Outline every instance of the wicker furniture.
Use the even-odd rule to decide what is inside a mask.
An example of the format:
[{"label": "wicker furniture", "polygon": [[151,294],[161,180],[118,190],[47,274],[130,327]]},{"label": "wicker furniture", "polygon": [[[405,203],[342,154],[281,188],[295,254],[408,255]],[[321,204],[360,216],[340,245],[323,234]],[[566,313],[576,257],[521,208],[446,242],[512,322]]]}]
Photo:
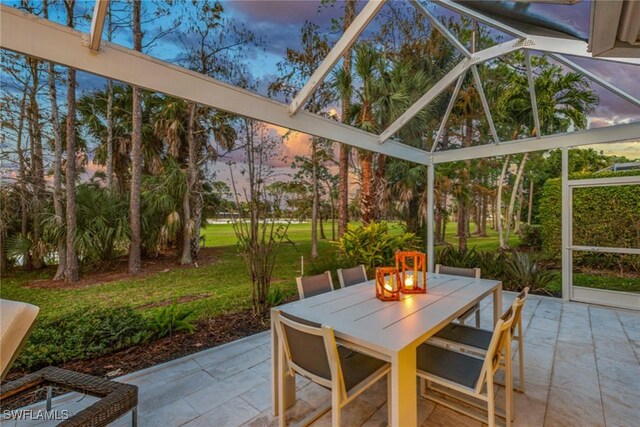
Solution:
[{"label": "wicker furniture", "polygon": [[[101,399],[81,411],[58,424],[63,427],[99,427],[106,426],[129,412],[132,412],[132,427],[137,425],[138,388],[135,386],[54,367],[49,367],[27,375],[17,380],[3,385],[0,392],[0,404],[4,404],[38,388],[47,387],[46,411],[51,411],[52,388],[57,387],[93,396]],[[2,379],[6,375],[20,350],[25,343],[34,323],[39,309],[34,305],[2,299],[0,303],[0,311],[2,318],[0,324]]]},{"label": "wicker furniture", "polygon": [[[443,274],[474,278],[479,279],[481,276],[481,268],[465,268],[444,266],[436,263],[435,270],[435,274]],[[457,318],[457,321],[462,325],[464,325],[467,319],[475,313],[475,324],[477,328],[480,328],[480,307],[478,303]]]},{"label": "wicker furniture", "polygon": [[59,387],[101,398],[100,400],[58,424],[61,427],[97,427],[106,426],[131,411],[132,415],[132,427],[137,425],[138,388],[134,385],[125,384],[88,375],[53,367],[48,367],[23,377],[2,387],[0,398],[2,402],[38,388],[48,387],[46,410],[51,410],[51,387]]}]

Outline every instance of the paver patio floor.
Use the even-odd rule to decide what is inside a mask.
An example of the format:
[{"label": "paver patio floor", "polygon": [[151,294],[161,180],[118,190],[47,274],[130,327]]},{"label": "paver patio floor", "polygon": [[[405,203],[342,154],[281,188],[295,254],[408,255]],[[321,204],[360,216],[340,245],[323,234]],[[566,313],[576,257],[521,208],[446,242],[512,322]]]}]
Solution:
[{"label": "paver patio floor", "polygon": [[[552,298],[530,296],[523,312],[525,332],[525,394],[515,393],[515,426],[598,426],[635,427],[640,420],[640,312],[570,302],[566,303]],[[277,425],[277,419],[271,415],[270,332],[266,332],[121,377],[120,381],[136,384],[140,387],[139,426],[264,426]],[[383,426],[387,422],[386,383],[380,382],[348,405],[343,411],[343,424],[351,426]],[[297,404],[286,413],[291,422],[300,419],[329,400],[330,392],[298,376],[297,381]],[[419,422],[426,426],[481,426],[479,422],[438,405],[419,398]],[[55,398],[53,409],[67,409],[73,414],[95,400],[73,393]],[[492,315],[491,298],[482,304],[482,325],[490,328]],[[56,425],[52,422],[3,421],[1,425],[36,426]],[[313,426],[330,426],[330,412],[316,422]],[[131,424],[129,414],[112,425],[119,427]],[[516,295],[505,291],[503,307],[507,307]],[[498,391],[498,405],[503,405],[504,389]]]}]

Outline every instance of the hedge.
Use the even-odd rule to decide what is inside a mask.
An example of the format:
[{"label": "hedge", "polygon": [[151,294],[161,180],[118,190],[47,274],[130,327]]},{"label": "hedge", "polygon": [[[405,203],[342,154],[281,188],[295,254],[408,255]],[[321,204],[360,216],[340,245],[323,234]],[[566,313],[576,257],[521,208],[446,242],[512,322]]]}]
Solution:
[{"label": "hedge", "polygon": [[[573,188],[573,241],[575,245],[591,246],[640,248],[640,185],[622,185],[609,187]],[[538,219],[540,223],[541,231],[542,249],[545,257],[551,260],[561,259],[562,209],[562,194],[561,178],[548,179],[543,188]],[[602,254],[583,252],[574,252],[574,261],[575,265],[588,265],[595,268],[612,268],[640,270],[640,256],[634,255]],[[569,179],[582,179],[621,176],[640,175],[640,171],[627,171],[623,172],[608,172],[572,174]]]}]

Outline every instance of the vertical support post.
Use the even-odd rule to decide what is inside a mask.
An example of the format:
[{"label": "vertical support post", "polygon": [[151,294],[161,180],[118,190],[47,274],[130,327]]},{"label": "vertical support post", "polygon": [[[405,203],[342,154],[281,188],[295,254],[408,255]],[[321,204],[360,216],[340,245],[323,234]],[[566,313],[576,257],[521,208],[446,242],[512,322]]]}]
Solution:
[{"label": "vertical support post", "polygon": [[428,197],[427,218],[427,264],[428,272],[434,272],[434,219],[434,192],[435,170],[435,164],[429,162],[427,172]]},{"label": "vertical support post", "polygon": [[571,296],[572,266],[572,253],[570,248],[571,232],[571,193],[569,185],[569,148],[565,146],[562,150],[562,240],[562,299],[566,301],[570,300]]},{"label": "vertical support post", "polygon": [[47,386],[46,391],[47,391],[46,400],[46,411],[51,411],[52,409],[52,386]]}]

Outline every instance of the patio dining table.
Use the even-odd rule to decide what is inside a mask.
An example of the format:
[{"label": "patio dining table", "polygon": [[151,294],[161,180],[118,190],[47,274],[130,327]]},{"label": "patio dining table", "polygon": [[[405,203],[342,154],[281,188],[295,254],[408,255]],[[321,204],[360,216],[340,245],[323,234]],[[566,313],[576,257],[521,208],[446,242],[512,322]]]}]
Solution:
[{"label": "patio dining table", "polygon": [[[417,397],[416,350],[418,346],[488,295],[493,294],[493,319],[495,324],[501,314],[502,285],[499,281],[429,273],[427,277],[427,294],[403,294],[400,301],[384,302],[375,297],[375,286],[373,280],[360,284],[287,304],[277,308],[283,312],[304,319],[333,327],[336,339],[339,344],[384,360],[391,363],[391,422],[393,426],[409,427],[417,425]],[[278,383],[284,381],[286,408],[295,403],[295,379],[277,371],[278,355],[282,350],[272,323],[272,390],[274,415],[278,415]]]}]

